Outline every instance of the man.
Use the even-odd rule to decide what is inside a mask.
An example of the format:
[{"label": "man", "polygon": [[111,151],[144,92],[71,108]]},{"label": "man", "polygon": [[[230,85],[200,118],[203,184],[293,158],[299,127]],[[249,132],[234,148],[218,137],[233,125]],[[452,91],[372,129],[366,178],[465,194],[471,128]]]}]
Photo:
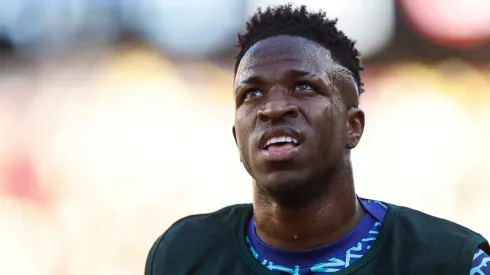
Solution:
[{"label": "man", "polygon": [[363,87],[360,76],[362,68],[354,43],[335,27],[336,21],[327,20],[324,13],[309,13],[305,7],[296,8],[286,5],[257,12],[247,24],[246,32],[239,36],[239,53],[236,60],[234,90],[236,109],[233,133],[243,165],[253,179],[253,204],[233,205],[210,214],[190,216],[177,222],[155,242],[149,254],[146,267],[146,275],[187,274],[443,274],[490,274],[490,246],[482,236],[454,223],[424,214],[411,209],[377,201],[362,199],[356,196],[349,153],[358,143],[364,130],[364,113],[358,106]]}]

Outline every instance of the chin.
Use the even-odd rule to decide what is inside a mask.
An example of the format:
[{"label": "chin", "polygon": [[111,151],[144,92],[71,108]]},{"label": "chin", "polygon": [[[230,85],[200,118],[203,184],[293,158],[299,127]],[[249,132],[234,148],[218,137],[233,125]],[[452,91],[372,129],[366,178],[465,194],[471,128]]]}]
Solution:
[{"label": "chin", "polygon": [[298,174],[293,172],[287,171],[277,172],[271,173],[264,178],[260,183],[263,187],[268,189],[287,190],[295,189],[299,188],[307,182],[305,178],[301,175],[296,175]]},{"label": "chin", "polygon": [[278,171],[269,173],[268,176],[256,178],[255,184],[257,188],[265,193],[279,203],[281,201],[284,203],[290,204],[290,202],[299,203],[296,201],[305,201],[311,192],[307,191],[315,188],[313,186],[309,186],[308,182],[312,182],[310,178],[306,175],[297,171]]}]

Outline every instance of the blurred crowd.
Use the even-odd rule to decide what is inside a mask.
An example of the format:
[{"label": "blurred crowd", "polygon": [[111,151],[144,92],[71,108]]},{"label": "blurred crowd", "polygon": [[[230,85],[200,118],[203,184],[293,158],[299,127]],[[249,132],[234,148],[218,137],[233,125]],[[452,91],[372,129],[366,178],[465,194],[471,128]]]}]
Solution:
[{"label": "blurred crowd", "polygon": [[[231,132],[234,106],[231,92],[232,70],[204,62],[175,64],[144,46],[60,58],[57,62],[38,62],[25,67],[12,64],[12,69],[0,75],[0,202],[0,274],[74,275],[83,274],[141,274],[148,249],[155,238],[177,219],[187,214],[212,211],[231,203],[249,202],[251,198],[251,181],[240,164]],[[478,68],[457,60],[448,60],[438,64],[402,63],[385,66],[374,65],[365,75],[366,91],[360,102],[367,115],[367,128],[360,146],[354,151],[355,175],[359,194],[422,209],[430,213],[461,222],[488,235],[490,226],[484,204],[490,185],[486,179],[490,166],[490,128],[490,68]]]},{"label": "blurred crowd", "polygon": [[[0,244],[0,275],[111,275],[142,274],[148,250],[157,237],[171,224],[185,215],[214,211],[226,205],[251,201],[251,179],[240,164],[231,129],[234,119],[232,45],[245,20],[259,5],[282,4],[279,0],[140,1],[130,0],[93,1],[77,0],[56,1],[0,0]],[[292,2],[326,10],[329,17],[339,17],[339,27],[356,40],[364,58],[366,70],[362,76],[367,91],[361,96],[361,106],[366,112],[366,130],[360,144],[352,153],[358,195],[408,206],[461,223],[490,238],[488,207],[490,156],[490,47],[489,1],[484,0],[397,0],[364,0],[357,6],[348,1],[299,0]]]}]

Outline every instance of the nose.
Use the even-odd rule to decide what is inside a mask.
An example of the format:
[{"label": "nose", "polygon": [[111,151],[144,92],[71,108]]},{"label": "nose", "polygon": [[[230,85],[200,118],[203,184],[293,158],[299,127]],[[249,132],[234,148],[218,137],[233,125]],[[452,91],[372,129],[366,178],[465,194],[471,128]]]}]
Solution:
[{"label": "nose", "polygon": [[291,103],[284,100],[277,100],[275,101],[270,101],[266,103],[262,109],[258,111],[258,116],[260,120],[264,122],[271,121],[276,121],[285,118],[294,118],[298,116],[299,110],[297,106]]}]

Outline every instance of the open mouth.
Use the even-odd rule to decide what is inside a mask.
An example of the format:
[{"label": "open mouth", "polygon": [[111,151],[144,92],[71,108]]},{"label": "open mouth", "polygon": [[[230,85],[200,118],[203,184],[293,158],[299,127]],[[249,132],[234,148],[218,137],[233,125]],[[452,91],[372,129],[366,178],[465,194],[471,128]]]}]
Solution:
[{"label": "open mouth", "polygon": [[280,162],[290,160],[299,154],[301,145],[303,141],[303,137],[300,133],[289,127],[274,127],[266,130],[260,139],[259,143],[259,147],[261,155],[268,161],[273,162]]},{"label": "open mouth", "polygon": [[299,142],[294,138],[290,136],[281,136],[277,137],[272,137],[267,140],[263,149],[266,150],[272,151],[283,150],[293,148],[298,146]]}]

